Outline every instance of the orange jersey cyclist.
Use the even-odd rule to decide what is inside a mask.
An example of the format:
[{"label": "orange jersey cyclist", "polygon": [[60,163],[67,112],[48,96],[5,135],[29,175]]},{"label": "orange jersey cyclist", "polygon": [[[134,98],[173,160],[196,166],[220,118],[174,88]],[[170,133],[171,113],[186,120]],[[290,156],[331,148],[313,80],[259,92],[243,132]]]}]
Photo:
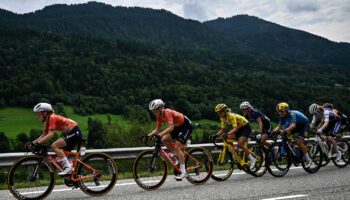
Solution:
[{"label": "orange jersey cyclist", "polygon": [[[230,111],[226,104],[218,104],[215,108],[215,112],[219,113],[221,124],[221,128],[216,135],[227,137],[229,139],[237,139],[238,141],[238,146],[243,150],[250,160],[251,162],[250,169],[254,171],[256,159],[251,155],[248,149],[245,145],[245,142],[246,144],[248,138],[250,138],[252,134],[252,130],[247,119],[244,117],[240,115],[232,113]],[[225,133],[227,125],[228,126],[232,126],[232,129]]]},{"label": "orange jersey cyclist", "polygon": [[[185,116],[183,114],[171,109],[165,109],[165,103],[160,99],[155,99],[149,103],[149,108],[152,112],[156,118],[156,127],[148,136],[152,137],[157,134],[160,136],[162,141],[166,143],[172,140],[176,140],[174,149],[170,146],[166,146],[170,150],[174,150],[179,158],[180,168],[181,173],[173,178],[180,180],[187,176],[185,165],[184,152],[186,145],[187,141],[191,135],[193,127],[190,120]],[[162,123],[166,123],[168,126],[162,132],[161,129]]]},{"label": "orange jersey cyclist", "polygon": [[32,109],[37,115],[38,119],[44,123],[44,129],[42,135],[30,144],[35,146],[46,142],[50,140],[53,136],[55,131],[61,131],[64,135],[63,137],[56,140],[51,146],[53,150],[60,159],[64,166],[64,171],[57,174],[64,176],[63,175],[71,174],[74,168],[70,165],[68,160],[61,148],[63,148],[68,151],[72,150],[76,144],[82,140],[82,133],[77,123],[72,120],[59,115],[56,115],[51,105],[47,103],[39,103]]}]

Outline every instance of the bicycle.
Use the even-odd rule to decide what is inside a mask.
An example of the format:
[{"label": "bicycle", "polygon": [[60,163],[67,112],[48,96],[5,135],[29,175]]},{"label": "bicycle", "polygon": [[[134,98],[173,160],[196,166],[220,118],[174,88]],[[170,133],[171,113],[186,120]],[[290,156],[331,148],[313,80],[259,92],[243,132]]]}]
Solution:
[{"label": "bicycle", "polygon": [[[179,166],[169,157],[167,153],[164,149],[164,144],[159,136],[155,136],[155,146],[154,150],[147,150],[140,153],[135,160],[133,166],[133,176],[135,181],[140,188],[147,190],[153,190],[159,188],[165,181],[167,176],[168,168],[167,163],[174,168],[175,172],[180,172]],[[185,152],[185,158],[186,172],[189,174],[186,178],[190,183],[195,184],[201,184],[206,182],[210,177],[212,173],[213,164],[210,154],[207,150],[203,148],[197,147]],[[152,140],[147,136],[143,136],[142,139],[146,146],[149,146],[146,141]],[[174,142],[170,142],[169,145],[174,146]]]},{"label": "bicycle", "polygon": [[336,137],[337,148],[341,153],[341,159],[338,161],[333,157],[330,155],[330,151],[332,146],[332,144],[330,144],[325,136],[317,135],[316,133],[316,138],[315,136],[316,141],[310,141],[306,144],[310,147],[311,151],[315,151],[315,146],[318,144],[321,148],[322,153],[324,158],[322,164],[320,165],[325,166],[329,163],[331,159],[336,167],[342,168],[348,165],[349,163],[349,159],[350,151],[349,144],[346,140],[342,139],[341,140],[342,136],[340,135]]},{"label": "bicycle", "polygon": [[228,179],[232,175],[234,168],[234,164],[236,164],[238,168],[255,177],[259,177],[265,174],[266,170],[260,170],[262,166],[264,160],[263,151],[259,145],[253,145],[249,147],[249,151],[256,160],[254,170],[250,170],[250,161],[248,161],[247,157],[243,151],[238,150],[237,144],[237,140],[229,140],[222,138],[224,141],[223,145],[219,145],[216,143],[217,135],[214,135],[209,139],[213,142],[214,146],[210,151],[213,158],[214,164],[214,169],[211,178],[217,181],[223,181]]},{"label": "bicycle", "polygon": [[[316,173],[320,169],[323,157],[320,146],[318,144],[313,151],[308,149],[310,159],[312,160],[312,164],[310,167],[306,167],[306,166],[301,149],[292,141],[287,138],[286,134],[283,130],[279,135],[279,138],[276,134],[270,138],[274,141],[268,150],[267,149],[265,160],[266,166],[268,170],[271,175],[276,177],[280,177],[284,176],[288,172],[291,165],[298,166],[301,164],[304,170],[309,173]],[[276,142],[280,138],[283,140],[280,142]],[[307,148],[311,147],[306,145]]]},{"label": "bicycle", "polygon": [[[7,181],[8,183],[8,188],[14,197],[18,199],[26,199],[30,200],[46,198],[52,191],[54,187],[56,178],[55,173],[56,170],[63,171],[62,167],[55,161],[55,157],[50,155],[55,153],[45,145],[39,145],[34,148],[28,149],[27,154],[30,150],[34,155],[26,156],[20,159],[14,163],[9,172]],[[63,176],[64,182],[68,187],[77,188],[79,187],[83,192],[91,196],[100,196],[109,192],[114,186],[117,180],[118,171],[116,163],[113,160],[109,155],[102,153],[92,153],[86,155],[80,159],[80,144],[79,144],[76,152],[64,151],[65,156],[74,156],[73,165],[74,170],[71,174]]]}]

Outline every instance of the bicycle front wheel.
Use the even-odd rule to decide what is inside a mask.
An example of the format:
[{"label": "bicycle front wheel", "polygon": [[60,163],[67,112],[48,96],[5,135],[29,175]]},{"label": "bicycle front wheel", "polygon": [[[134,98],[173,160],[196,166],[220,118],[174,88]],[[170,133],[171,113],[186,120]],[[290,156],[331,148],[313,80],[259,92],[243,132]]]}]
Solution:
[{"label": "bicycle front wheel", "polygon": [[77,168],[77,174],[78,178],[83,178],[78,183],[79,188],[85,193],[91,196],[100,196],[105,194],[109,192],[114,186],[117,180],[117,176],[118,172],[117,166],[113,159],[109,155],[102,153],[94,153],[86,156],[82,158]]},{"label": "bicycle front wheel", "polygon": [[286,151],[285,147],[280,144],[274,144],[270,146],[270,147],[267,151],[267,152],[265,156],[265,162],[268,172],[273,176],[277,177],[281,177],[287,174],[292,163],[290,158],[289,151]]},{"label": "bicycle front wheel", "polygon": [[159,188],[164,182],[166,180],[167,174],[167,167],[166,162],[161,159],[158,154],[154,154],[154,150],[148,150],[139,154],[135,160],[133,166],[133,175],[134,179],[138,186],[139,186],[143,189],[147,190],[151,190]]},{"label": "bicycle front wheel", "polygon": [[301,161],[302,166],[306,172],[311,173],[315,173],[321,168],[323,160],[323,154],[320,146],[317,142],[313,141],[310,141],[305,144],[305,145],[307,148],[309,156],[312,161],[312,163],[310,167],[306,167],[305,164],[305,162],[303,158],[301,158],[302,162]]},{"label": "bicycle front wheel", "polygon": [[341,141],[337,141],[337,150],[341,152],[341,158],[338,162],[334,157],[332,160],[335,166],[339,167],[340,168],[347,166],[349,162],[349,153],[350,151],[348,142],[344,140],[339,140]]},{"label": "bicycle front wheel", "polygon": [[[262,148],[258,145],[254,145],[250,147],[249,150],[250,151],[252,155],[255,159],[256,160],[254,169],[252,171],[248,166],[247,169],[251,175],[255,177],[259,177],[263,176],[266,172],[267,171],[266,164],[265,166],[263,165],[265,160],[264,159],[264,152]],[[248,159],[247,157],[246,159]]]},{"label": "bicycle front wheel", "polygon": [[232,175],[234,168],[234,162],[233,157],[231,152],[226,149],[224,153],[223,148],[222,146],[218,146],[211,149],[210,152],[213,159],[213,171],[211,177],[213,179],[217,181],[222,181],[226,180]]},{"label": "bicycle front wheel", "polygon": [[185,158],[186,172],[187,170],[188,175],[186,178],[190,183],[195,184],[200,184],[205,182],[211,177],[213,168],[213,162],[209,152],[206,149],[197,147],[199,148],[194,148],[189,151]]},{"label": "bicycle front wheel", "polygon": [[55,182],[54,168],[45,160],[41,157],[37,156],[29,156],[21,159],[14,163],[9,172],[8,177],[8,188],[14,197],[18,199],[33,200],[39,199],[43,199],[49,195],[53,189]]}]

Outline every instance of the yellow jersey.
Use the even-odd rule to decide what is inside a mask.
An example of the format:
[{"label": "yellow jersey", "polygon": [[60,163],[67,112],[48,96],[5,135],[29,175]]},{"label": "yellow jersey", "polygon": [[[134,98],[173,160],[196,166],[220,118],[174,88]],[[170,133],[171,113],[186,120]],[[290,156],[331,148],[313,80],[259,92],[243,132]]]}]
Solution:
[{"label": "yellow jersey", "polygon": [[248,124],[249,123],[247,119],[245,117],[238,114],[232,113],[227,113],[226,117],[224,118],[220,118],[221,122],[221,128],[225,129],[227,125],[232,125],[233,129],[235,126],[238,129]]}]

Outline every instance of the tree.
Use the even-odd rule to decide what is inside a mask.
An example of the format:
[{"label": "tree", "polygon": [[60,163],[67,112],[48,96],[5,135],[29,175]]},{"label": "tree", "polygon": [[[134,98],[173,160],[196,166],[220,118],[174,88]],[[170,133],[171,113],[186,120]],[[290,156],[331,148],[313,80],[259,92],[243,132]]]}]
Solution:
[{"label": "tree", "polygon": [[10,152],[11,148],[10,150],[10,145],[9,140],[5,134],[3,133],[5,132],[0,132],[0,153],[3,153]]},{"label": "tree", "polygon": [[106,140],[106,130],[102,122],[98,119],[94,119],[88,118],[88,147],[93,148],[105,148]]}]

